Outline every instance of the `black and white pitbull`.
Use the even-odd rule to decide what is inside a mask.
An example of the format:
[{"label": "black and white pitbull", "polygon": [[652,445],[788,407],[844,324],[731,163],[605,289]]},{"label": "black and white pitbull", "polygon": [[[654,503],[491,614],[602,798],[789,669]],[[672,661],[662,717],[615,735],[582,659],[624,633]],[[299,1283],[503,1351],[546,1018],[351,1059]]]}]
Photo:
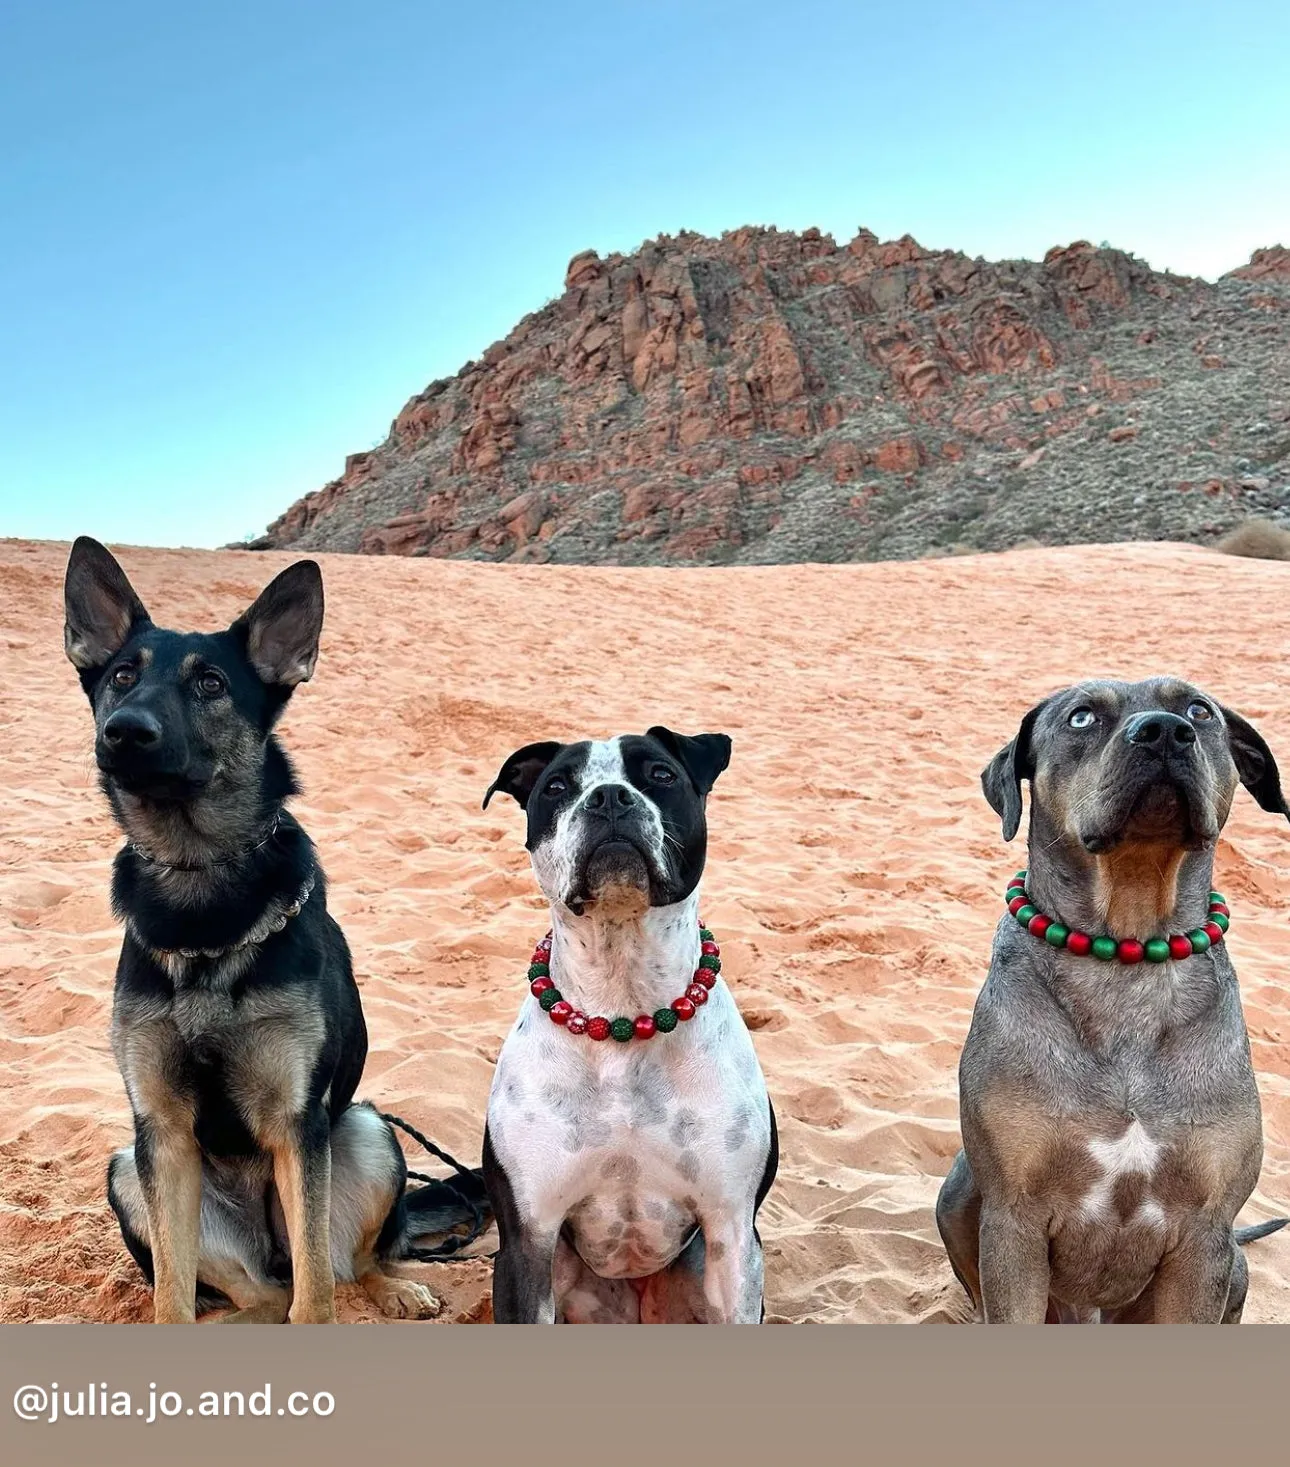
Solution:
[{"label": "black and white pitbull", "polygon": [[[567,1007],[549,1012],[529,995],[500,1054],[488,1103],[483,1172],[501,1235],[493,1283],[494,1319],[502,1323],[759,1322],[763,1314],[763,1257],[754,1217],[776,1174],[778,1149],[774,1114],[750,1036],[726,984],[718,978],[701,1002],[684,1001],[701,959],[698,889],[706,854],[705,798],[730,759],[730,739],[720,733],[683,736],[657,726],[645,733],[594,742],[530,744],[508,757],[483,804],[499,791],[512,795],[527,813],[527,850],[551,911],[550,977]],[[620,1042],[591,1019],[648,1019]]]},{"label": "black and white pitbull", "polygon": [[988,976],[977,1002],[959,1070],[963,1144],[938,1197],[936,1219],[954,1269],[986,1322],[1237,1322],[1241,1317],[1249,1273],[1239,1245],[1281,1227],[1285,1218],[1234,1231],[1234,1220],[1256,1184],[1262,1156],[1261,1113],[1238,986],[1219,922],[1208,922],[1215,845],[1241,783],[1269,813],[1289,814],[1270,748],[1249,723],[1200,689],[1173,677],[1133,683],[1090,681],[1060,691],[1033,708],[981,778],[1008,840],[1021,824],[1023,780],[1031,785],[1029,855],[1023,904],[1000,921]]}]

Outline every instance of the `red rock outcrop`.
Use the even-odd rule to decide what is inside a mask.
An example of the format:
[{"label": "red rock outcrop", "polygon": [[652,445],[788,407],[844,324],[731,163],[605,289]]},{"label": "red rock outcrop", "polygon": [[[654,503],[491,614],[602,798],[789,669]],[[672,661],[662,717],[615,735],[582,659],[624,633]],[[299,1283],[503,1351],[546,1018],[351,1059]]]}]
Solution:
[{"label": "red rock outcrop", "polygon": [[[1233,406],[1256,378],[1247,415],[1272,420],[1289,393],[1290,250],[1266,249],[1218,285],[1156,273],[1128,254],[1082,242],[1049,251],[1042,262],[991,262],[924,248],[909,236],[886,244],[864,229],[844,247],[818,232],[744,228],[715,239],[689,234],[652,240],[631,256],[578,253],[568,265],[564,293],[451,378],[433,383],[402,407],[381,447],[348,458],[343,476],[293,505],[256,544],[474,558],[646,562],[855,558],[1043,535],[1078,539],[1099,523],[1069,486],[1082,473],[1111,537],[1137,532],[1101,479],[1122,476],[1128,463],[1147,482],[1114,492],[1157,496],[1177,522],[1180,485],[1240,479],[1227,461]],[[1143,423],[1201,373],[1214,423],[1189,423],[1186,443]],[[1209,534],[1213,513],[1183,523],[1181,533]]]}]

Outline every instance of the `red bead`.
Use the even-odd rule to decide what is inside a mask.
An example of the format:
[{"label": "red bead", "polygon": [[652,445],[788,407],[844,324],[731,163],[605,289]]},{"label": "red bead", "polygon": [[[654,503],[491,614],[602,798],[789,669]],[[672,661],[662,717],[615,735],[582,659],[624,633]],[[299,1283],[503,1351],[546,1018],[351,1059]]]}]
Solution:
[{"label": "red bead", "polygon": [[548,962],[549,958],[549,950],[538,946],[534,951],[531,958],[531,963],[536,964],[544,964]]},{"label": "red bead", "polygon": [[1221,928],[1211,921],[1203,925],[1202,929],[1209,937],[1212,944],[1217,944],[1221,942],[1224,934]]},{"label": "red bead", "polygon": [[1211,917],[1216,914],[1219,914],[1230,917],[1230,911],[1226,904],[1220,903],[1213,903],[1208,910]]},{"label": "red bead", "polygon": [[586,1032],[588,1037],[594,1040],[600,1041],[607,1039],[610,1033],[610,1023],[605,1017],[597,1016],[588,1020]]},{"label": "red bead", "polygon": [[568,1032],[577,1035],[585,1035],[588,1029],[588,1017],[580,1011],[575,1010],[569,1015],[566,1025]]},{"label": "red bead", "polygon": [[1077,931],[1071,931],[1068,936],[1066,945],[1067,950],[1078,956],[1086,956],[1091,950],[1091,939],[1087,934]]},{"label": "red bead", "polygon": [[1131,939],[1127,939],[1120,942],[1117,949],[1117,955],[1120,961],[1127,964],[1135,964],[1141,962],[1145,956],[1145,949],[1142,943]]},{"label": "red bead", "polygon": [[534,979],[530,986],[534,996],[539,997],[544,992],[554,987],[554,982],[548,975]]},{"label": "red bead", "polygon": [[707,1002],[709,996],[707,988],[696,982],[688,986],[685,992],[687,998],[697,1006],[701,1006]]},{"label": "red bead", "polygon": [[1028,904],[1028,899],[1024,894],[1012,899],[1008,904],[1008,910],[1011,915],[1015,916],[1018,911],[1024,906]]},{"label": "red bead", "polygon": [[1052,924],[1052,919],[1042,914],[1037,914],[1028,923],[1027,930],[1032,935],[1042,938]]},{"label": "red bead", "polygon": [[693,1018],[696,1011],[696,1007],[689,997],[683,996],[674,1000],[670,1005],[681,1021],[687,1021]]},{"label": "red bead", "polygon": [[705,941],[701,943],[701,952],[703,955],[720,956],[720,948],[717,943],[710,941]]},{"label": "red bead", "polygon": [[1168,940],[1171,957],[1176,960],[1182,960],[1191,956],[1193,950],[1189,939],[1182,935],[1173,935]]},{"label": "red bead", "polygon": [[692,982],[700,985],[706,990],[711,989],[715,984],[717,976],[711,969],[696,969]]},{"label": "red bead", "polygon": [[653,1018],[647,1015],[639,1015],[634,1022],[634,1031],[637,1038],[642,1039],[648,1039],[656,1033],[656,1024]]},{"label": "red bead", "polygon": [[563,999],[553,1004],[547,1012],[551,1020],[557,1024],[565,1025],[574,1011],[572,1005]]}]

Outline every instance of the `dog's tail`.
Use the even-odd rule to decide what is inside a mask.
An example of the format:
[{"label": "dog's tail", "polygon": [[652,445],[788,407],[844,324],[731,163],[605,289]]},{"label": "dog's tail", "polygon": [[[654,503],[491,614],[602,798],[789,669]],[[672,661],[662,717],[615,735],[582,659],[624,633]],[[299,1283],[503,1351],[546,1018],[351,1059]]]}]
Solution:
[{"label": "dog's tail", "polygon": [[486,1230],[493,1217],[480,1168],[468,1168],[403,1119],[388,1113],[379,1113],[385,1121],[413,1138],[427,1151],[452,1167],[454,1176],[440,1180],[416,1171],[407,1171],[408,1181],[420,1183],[404,1192],[394,1256],[404,1260],[434,1261],[452,1258],[478,1239]]},{"label": "dog's tail", "polygon": [[1290,1222],[1290,1218],[1282,1217],[1268,1220],[1259,1224],[1235,1229],[1235,1240],[1240,1245],[1244,1245],[1258,1240],[1282,1229]]},{"label": "dog's tail", "polygon": [[448,1256],[479,1236],[491,1221],[491,1211],[480,1168],[463,1171],[446,1180],[430,1179],[408,1190],[404,1198],[407,1219],[404,1234],[411,1258],[425,1251],[424,1240],[440,1238],[456,1246],[436,1248],[434,1256]]}]

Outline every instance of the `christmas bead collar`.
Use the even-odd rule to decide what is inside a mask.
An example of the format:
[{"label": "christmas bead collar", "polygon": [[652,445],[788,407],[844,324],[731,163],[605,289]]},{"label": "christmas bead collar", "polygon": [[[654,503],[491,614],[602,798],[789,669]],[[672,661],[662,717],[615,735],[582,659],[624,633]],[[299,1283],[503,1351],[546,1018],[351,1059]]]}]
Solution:
[{"label": "christmas bead collar", "polygon": [[550,976],[551,932],[547,934],[534,950],[528,974],[530,989],[552,1022],[567,1029],[569,1033],[599,1041],[611,1038],[619,1042],[650,1039],[657,1033],[670,1033],[681,1022],[689,1021],[706,1002],[721,969],[720,950],[711,931],[700,923],[701,956],[692,980],[683,993],[667,1007],[633,1017],[620,1016],[611,1020],[602,1016],[588,1016],[565,1000]]},{"label": "christmas bead collar", "polygon": [[1142,942],[1132,939],[1117,940],[1106,935],[1095,937],[1069,928],[1040,912],[1032,902],[1026,888],[1027,870],[1017,872],[1008,885],[1005,897],[1009,913],[1032,935],[1056,949],[1068,951],[1078,956],[1090,955],[1104,962],[1115,960],[1125,964],[1136,964],[1144,960],[1154,963],[1184,959],[1221,943],[1230,924],[1230,912],[1222,894],[1216,890],[1209,893],[1208,919],[1203,925],[1185,933],[1154,937]]}]

